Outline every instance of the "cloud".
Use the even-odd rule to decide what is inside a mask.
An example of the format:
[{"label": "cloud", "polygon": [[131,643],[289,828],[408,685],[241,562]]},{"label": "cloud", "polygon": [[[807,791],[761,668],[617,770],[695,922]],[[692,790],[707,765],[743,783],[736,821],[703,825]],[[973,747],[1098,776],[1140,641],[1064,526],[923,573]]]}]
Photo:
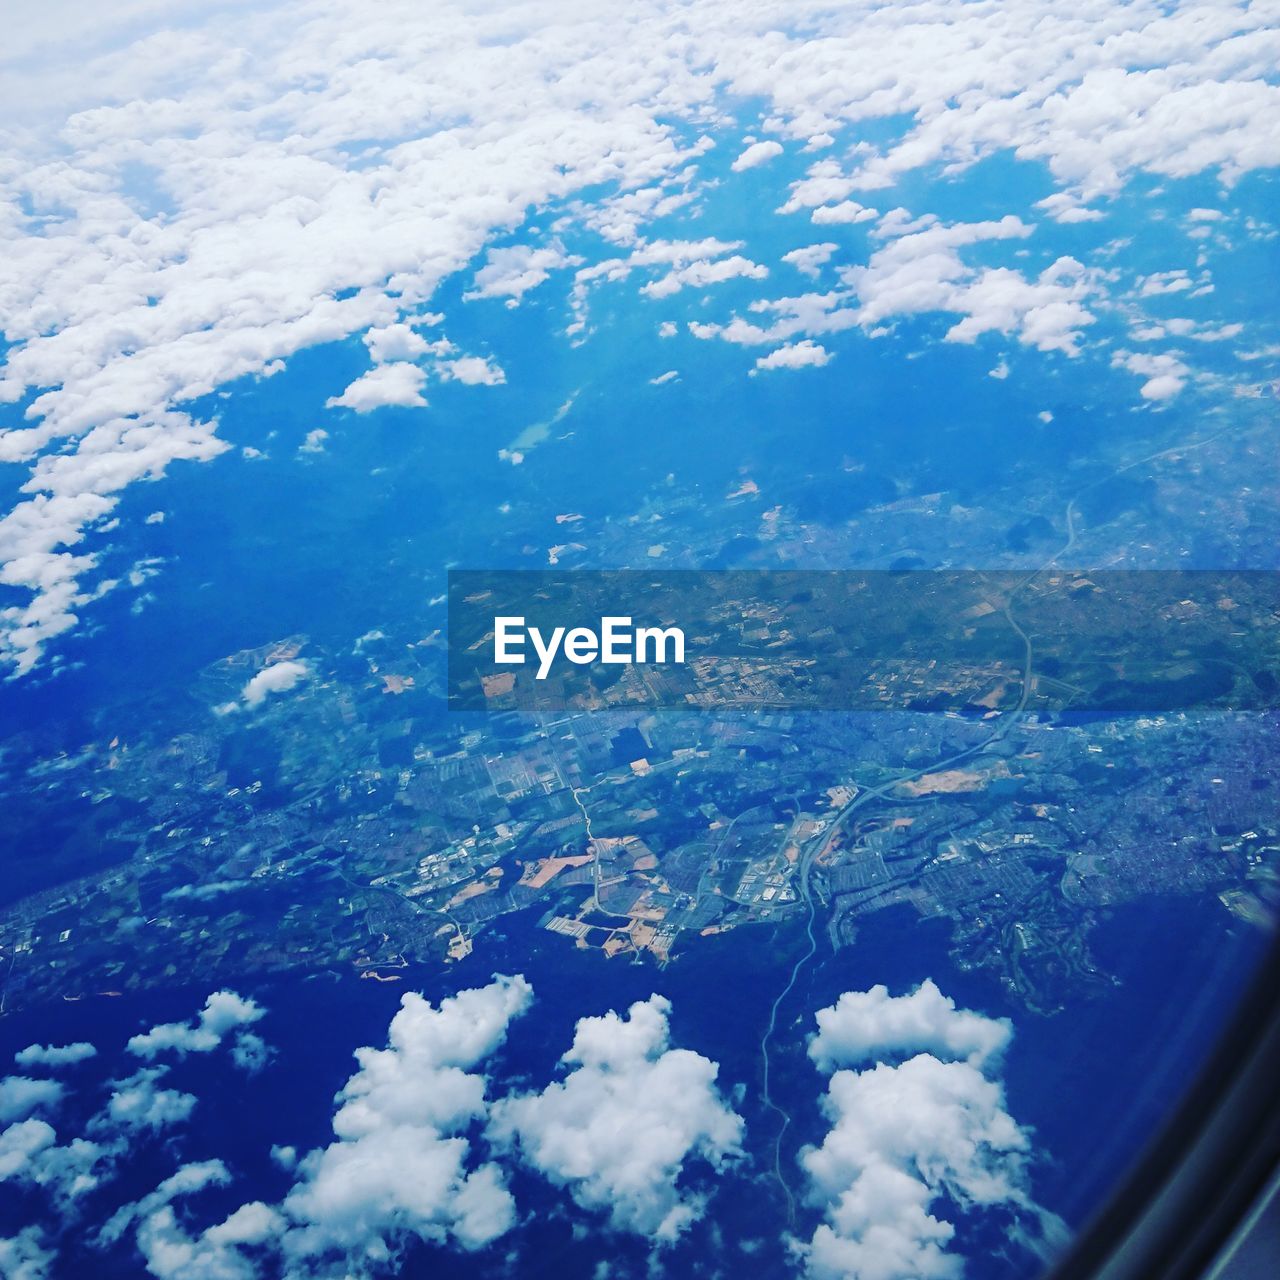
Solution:
[{"label": "cloud", "polygon": [[114,1088],[106,1107],[90,1124],[90,1133],[108,1136],[120,1130],[149,1130],[154,1132],[187,1121],[198,1101],[193,1095],[176,1090],[159,1088],[159,1082],[167,1076],[168,1067],[142,1068],[130,1077],[114,1082]]},{"label": "cloud", "polygon": [[816,277],[822,268],[836,251],[838,247],[835,243],[827,242],[794,249],[783,255],[782,261],[789,263],[804,275]]},{"label": "cloud", "polygon": [[1151,354],[1120,351],[1113,356],[1112,363],[1146,379],[1140,389],[1141,396],[1148,401],[1160,401],[1172,398],[1180,393],[1190,372],[1189,368],[1177,357],[1169,353]]},{"label": "cloud", "polygon": [[892,997],[883,984],[864,992],[845,992],[833,1007],[823,1009],[816,1015],[819,1031],[810,1043],[808,1053],[820,1070],[829,1073],[838,1064],[846,1065],[896,1054],[927,1052],[943,1058],[968,1060],[980,1066],[1003,1052],[1012,1036],[1012,1024],[1006,1019],[995,1019],[956,1008],[954,1000],[944,995],[932,980],[925,980],[916,990],[905,996]]},{"label": "cloud", "polygon": [[735,172],[741,172],[761,165],[783,154],[784,148],[775,140],[765,140],[751,144],[732,162],[731,169]]},{"label": "cloud", "polygon": [[363,415],[381,407],[425,407],[427,402],[421,393],[426,376],[423,370],[414,365],[405,363],[389,363],[377,365],[348,385],[341,394],[326,400],[326,408],[343,407]]},{"label": "cloud", "polygon": [[43,1234],[37,1226],[23,1228],[14,1237],[0,1238],[0,1275],[7,1280],[45,1280],[55,1258],[54,1253],[44,1247]]},{"label": "cloud", "polygon": [[297,1181],[281,1207],[290,1224],[281,1242],[294,1274],[305,1274],[312,1263],[325,1258],[357,1275],[392,1252],[406,1234],[438,1242],[451,1241],[466,1249],[479,1248],[506,1232],[515,1222],[515,1205],[497,1165],[475,1160],[465,1132],[487,1113],[485,1076],[473,1070],[502,1044],[511,1021],[528,1007],[533,992],[522,977],[498,977],[486,987],[462,991],[434,1006],[417,993],[406,993],[390,1025],[387,1048],[356,1050],[360,1067],[337,1096],[340,1105],[333,1122],[335,1141],[300,1160]]},{"label": "cloud", "polygon": [[494,1104],[490,1132],[495,1141],[515,1147],[525,1162],[556,1184],[568,1188],[576,1202],[586,1209],[605,1212],[612,1227],[646,1236],[661,1244],[671,1243],[703,1212],[705,1197],[680,1187],[681,1175],[696,1158],[718,1173],[739,1154],[743,1125],[716,1089],[717,1064],[693,1052],[669,1047],[668,1000],[656,994],[631,1006],[625,1019],[614,1013],[578,1020],[573,1044],[560,1061],[573,1068],[562,1082],[554,1082],[540,1093],[506,1098]]},{"label": "cloud", "polygon": [[306,433],[303,443],[299,447],[299,453],[316,454],[323,453],[325,449],[325,442],[330,434],[324,428],[314,428]]},{"label": "cloud", "polygon": [[[1062,1225],[1033,1202],[1029,1186],[1030,1135],[1007,1113],[1002,1085],[990,1076],[1012,1034],[1008,1022],[957,1009],[930,981],[906,996],[890,997],[884,987],[846,994],[818,1015],[819,1032],[810,1044],[810,1055],[830,1079],[822,1108],[832,1126],[820,1146],[806,1148],[799,1157],[809,1180],[810,1199],[823,1212],[823,1220],[799,1249],[807,1275],[817,1280],[959,1280],[963,1254],[952,1249],[958,1227],[936,1215],[949,1204],[962,1216],[996,1209],[1016,1217],[1022,1235],[1041,1249],[1060,1242]],[[847,1068],[888,1057],[860,1071]]]},{"label": "cloud", "polygon": [[371,328],[364,336],[363,341],[373,361],[377,364],[393,361],[411,360],[429,350],[431,344],[406,322]]},{"label": "cloud", "polygon": [[[129,1052],[150,1062],[161,1053],[172,1052],[183,1058],[188,1053],[208,1053],[218,1047],[229,1033],[258,1021],[267,1012],[254,1001],[229,990],[221,990],[211,994],[194,1022],[160,1024],[143,1033],[131,1037],[126,1045]],[[271,672],[286,663],[265,670]]]},{"label": "cloud", "polygon": [[0,1124],[23,1119],[40,1110],[53,1111],[61,1102],[65,1092],[64,1086],[56,1081],[17,1076],[0,1079]]},{"label": "cloud", "polygon": [[816,225],[831,225],[854,224],[876,220],[879,215],[879,211],[851,200],[845,200],[832,205],[819,206],[813,210],[810,216],[811,222]]},{"label": "cloud", "polygon": [[57,1139],[53,1127],[43,1120],[25,1119],[7,1126],[0,1134],[0,1181],[15,1180],[26,1176],[35,1157],[52,1146]]},{"label": "cloud", "polygon": [[247,681],[242,690],[242,698],[248,707],[259,707],[271,694],[289,691],[311,675],[307,662],[294,660],[284,660],[266,667]]},{"label": "cloud", "polygon": [[506,297],[510,306],[519,305],[525,293],[544,283],[551,271],[579,264],[583,259],[566,254],[562,246],[556,245],[539,248],[525,245],[489,249],[486,265],[476,272],[472,290],[463,295],[466,300]]},{"label": "cloud", "polygon": [[458,381],[466,385],[483,385],[492,386],[505,384],[506,379],[504,371],[489,359],[472,356],[457,358],[443,363],[439,367],[441,375],[447,379]]},{"label": "cloud", "polygon": [[797,343],[785,345],[757,359],[754,367],[761,370],[784,369],[793,369],[805,367],[821,367],[827,364],[831,357],[829,352],[819,344],[807,339]]},{"label": "cloud", "polygon": [[14,1059],[16,1064],[21,1067],[40,1065],[55,1067],[78,1063],[96,1055],[97,1050],[90,1042],[77,1042],[60,1046],[33,1044],[16,1053]]}]

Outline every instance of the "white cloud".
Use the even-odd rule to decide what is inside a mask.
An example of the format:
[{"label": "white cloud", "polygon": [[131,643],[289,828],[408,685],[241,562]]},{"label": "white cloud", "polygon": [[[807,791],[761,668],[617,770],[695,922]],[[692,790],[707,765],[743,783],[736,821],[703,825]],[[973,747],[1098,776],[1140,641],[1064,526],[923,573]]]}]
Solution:
[{"label": "white cloud", "polygon": [[[801,1249],[807,1274],[817,1280],[959,1280],[963,1256],[949,1248],[958,1229],[935,1214],[949,1200],[963,1215],[995,1207],[1017,1215],[1026,1235],[1038,1244],[1058,1239],[1062,1226],[1032,1201],[1028,1179],[1029,1136],[1006,1111],[1002,1085],[989,1077],[1010,1037],[1009,1023],[958,1009],[930,982],[905,997],[889,997],[884,987],[844,994],[836,1005],[817,1014],[820,1029],[809,1050],[821,1069],[832,1074],[823,1107],[832,1126],[821,1145],[804,1149],[800,1159],[810,1181],[811,1198],[825,1217]],[[860,1071],[846,1068],[880,1057],[892,1058]]]},{"label": "white cloud", "polygon": [[793,266],[804,275],[816,277],[822,268],[836,251],[838,247],[835,243],[826,242],[794,249],[783,255],[781,260]]},{"label": "white cloud", "polygon": [[757,359],[754,367],[761,370],[784,369],[793,369],[805,367],[822,367],[830,361],[830,353],[819,344],[807,339],[797,343],[785,345]]},{"label": "white cloud", "polygon": [[14,1237],[0,1238],[0,1275],[7,1280],[45,1280],[56,1255],[44,1247],[43,1234],[37,1226],[23,1228]]},{"label": "white cloud", "polygon": [[97,1049],[89,1042],[76,1042],[60,1046],[33,1044],[16,1053],[14,1059],[16,1064],[21,1067],[41,1065],[54,1067],[78,1063],[96,1055]]},{"label": "white cloud", "polygon": [[1180,393],[1190,372],[1189,368],[1177,357],[1169,353],[1151,354],[1120,351],[1114,355],[1112,363],[1144,378],[1144,382],[1140,389],[1141,396],[1150,401],[1160,401],[1172,398]]},{"label": "white cloud", "polygon": [[371,328],[364,336],[363,340],[372,360],[377,364],[393,361],[411,360],[429,350],[431,344],[408,323],[398,323],[391,325]]},{"label": "white cloud", "polygon": [[0,1124],[23,1119],[40,1110],[50,1111],[56,1109],[64,1096],[65,1088],[60,1082],[19,1076],[12,1076],[0,1080]]},{"label": "white cloud", "polygon": [[573,1068],[562,1082],[554,1082],[540,1093],[507,1098],[494,1104],[490,1132],[495,1141],[516,1145],[523,1159],[557,1185],[566,1186],[581,1207],[607,1213],[612,1226],[669,1244],[702,1214],[705,1198],[678,1185],[685,1168],[697,1158],[718,1172],[739,1154],[743,1124],[716,1089],[717,1064],[689,1050],[669,1048],[668,1022],[669,1002],[657,994],[632,1005],[625,1020],[614,1013],[578,1020],[573,1044],[561,1061]]},{"label": "white cloud", "polygon": [[469,300],[493,297],[507,297],[510,305],[518,305],[525,293],[545,282],[551,271],[579,264],[582,259],[567,254],[560,245],[537,248],[525,245],[492,249],[488,252],[486,265],[476,272],[473,289],[463,296]]},{"label": "white cloud", "polygon": [[314,428],[306,433],[303,443],[299,447],[299,453],[317,454],[325,452],[325,442],[328,438],[329,433],[324,428]]},{"label": "white cloud", "polygon": [[378,364],[348,385],[340,395],[328,399],[325,406],[330,408],[343,407],[363,415],[379,407],[425,407],[427,402],[421,393],[426,374],[421,368],[407,363]]},{"label": "white cloud", "polygon": [[862,223],[875,220],[879,215],[879,211],[852,200],[845,200],[832,205],[823,205],[813,209],[809,219],[816,225],[834,225]]},{"label": "white cloud", "polygon": [[246,706],[255,707],[260,706],[269,695],[289,691],[311,675],[310,669],[306,662],[294,660],[283,660],[266,667],[248,680],[241,691]]},{"label": "white cloud", "polygon": [[[256,1023],[266,1011],[254,1001],[229,990],[221,990],[210,994],[194,1022],[160,1024],[143,1033],[131,1037],[127,1045],[128,1051],[149,1061],[162,1053],[172,1052],[183,1058],[188,1053],[208,1053],[218,1047],[230,1032]],[[278,664],[265,670],[261,675],[288,664]]]},{"label": "white cloud", "polygon": [[142,1068],[130,1077],[114,1082],[113,1091],[105,1109],[90,1125],[90,1132],[106,1137],[122,1130],[146,1130],[156,1131],[187,1121],[197,1102],[193,1095],[176,1090],[157,1087],[167,1075],[168,1067]]},{"label": "white cloud", "polygon": [[696,260],[674,268],[659,279],[642,286],[641,293],[652,298],[668,297],[686,287],[699,288],[737,278],[762,279],[768,275],[767,268],[741,255],[734,255],[713,260]]},{"label": "white cloud", "polygon": [[1004,1051],[1013,1033],[1010,1021],[956,1009],[954,1000],[943,994],[931,979],[906,996],[892,997],[883,984],[864,992],[845,992],[834,1006],[817,1012],[818,1033],[809,1044],[809,1054],[820,1070],[828,1073],[838,1064],[846,1065],[896,1054],[927,1052],[943,1058],[968,1060],[980,1066]]},{"label": "white cloud", "polygon": [[649,379],[650,385],[659,386],[668,384],[679,379],[679,372],[676,370],[668,370],[661,374]]},{"label": "white cloud", "polygon": [[489,359],[467,355],[444,363],[440,367],[440,372],[445,378],[461,382],[466,385],[483,385],[492,386],[505,384],[506,379],[504,371]]},{"label": "white cloud", "polygon": [[52,1146],[56,1140],[56,1132],[46,1121],[35,1119],[24,1119],[8,1126],[0,1132],[0,1181],[18,1180],[26,1177],[35,1157]]},{"label": "white cloud", "polygon": [[360,1066],[337,1097],[341,1104],[333,1120],[335,1141],[301,1159],[298,1178],[281,1209],[291,1223],[281,1242],[298,1275],[307,1273],[311,1262],[327,1258],[354,1275],[386,1255],[403,1234],[477,1249],[506,1232],[515,1222],[514,1202],[496,1165],[474,1160],[465,1131],[486,1114],[485,1076],[472,1070],[502,1044],[511,1021],[526,1009],[533,993],[522,977],[499,977],[484,988],[463,991],[434,1007],[417,993],[407,993],[390,1025],[387,1049],[361,1048],[355,1053]]},{"label": "white cloud", "polygon": [[764,140],[749,145],[731,164],[732,171],[739,172],[759,166],[783,154],[784,147],[775,140]]}]

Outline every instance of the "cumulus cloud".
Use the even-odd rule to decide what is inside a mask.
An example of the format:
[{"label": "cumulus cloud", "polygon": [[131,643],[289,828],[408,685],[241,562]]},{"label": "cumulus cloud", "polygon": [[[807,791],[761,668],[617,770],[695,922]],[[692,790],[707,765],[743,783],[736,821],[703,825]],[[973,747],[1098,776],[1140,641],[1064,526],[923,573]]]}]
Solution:
[{"label": "cumulus cloud", "polygon": [[1115,354],[1112,363],[1144,378],[1140,393],[1144,399],[1157,402],[1173,398],[1181,392],[1190,370],[1180,359],[1169,353],[1151,354],[1120,351]]},{"label": "cumulus cloud", "polygon": [[931,979],[906,996],[892,997],[883,984],[864,992],[845,992],[835,1005],[816,1014],[819,1031],[810,1043],[808,1053],[820,1070],[829,1073],[838,1065],[878,1059],[887,1055],[925,1052],[947,1059],[968,1060],[980,1066],[1004,1051],[1012,1035],[1012,1024],[1006,1019],[992,1019],[977,1013],[957,1009],[953,999],[944,995]]},{"label": "cumulus cloud", "polygon": [[167,1067],[160,1066],[141,1070],[126,1078],[114,1082],[114,1087],[105,1110],[91,1122],[90,1132],[105,1136],[117,1130],[147,1130],[155,1132],[187,1120],[193,1111],[197,1101],[194,1095],[177,1090],[158,1087],[168,1074]]},{"label": "cumulus cloud", "polygon": [[818,1015],[819,1031],[810,1044],[810,1056],[831,1077],[822,1108],[832,1125],[821,1145],[801,1152],[811,1197],[824,1219],[799,1249],[807,1274],[817,1280],[951,1280],[963,1271],[962,1253],[951,1248],[958,1227],[937,1215],[948,1202],[964,1216],[994,1209],[1016,1216],[1026,1237],[1042,1249],[1061,1242],[1062,1225],[1033,1202],[1029,1185],[1030,1136],[1006,1111],[1003,1086],[992,1076],[1012,1032],[1008,1022],[957,1009],[930,981],[906,996],[890,997],[884,987],[846,994]]},{"label": "cumulus cloud", "polygon": [[566,254],[562,246],[556,245],[537,248],[526,245],[489,249],[485,266],[476,272],[472,290],[464,295],[467,300],[506,297],[510,306],[518,305],[525,293],[545,282],[551,271],[581,263],[580,258]]},{"label": "cumulus cloud", "polygon": [[761,370],[784,369],[793,369],[805,367],[822,367],[830,361],[830,354],[822,345],[807,339],[797,343],[785,345],[757,359],[754,367]]},{"label": "cumulus cloud", "polygon": [[210,994],[200,1012],[192,1022],[158,1024],[146,1032],[131,1037],[127,1045],[128,1052],[150,1061],[162,1053],[171,1052],[182,1058],[189,1053],[207,1053],[217,1048],[230,1032],[257,1022],[266,1011],[254,1001],[229,990],[221,990]]},{"label": "cumulus cloud", "polygon": [[474,1069],[503,1043],[512,1020],[527,1008],[533,992],[523,978],[500,976],[486,987],[463,991],[435,1006],[416,993],[406,993],[390,1025],[386,1049],[362,1048],[355,1053],[360,1066],[337,1097],[341,1104],[332,1121],[336,1140],[300,1160],[297,1180],[281,1207],[290,1224],[282,1242],[286,1255],[302,1271],[307,1263],[327,1258],[358,1273],[365,1262],[388,1257],[404,1235],[476,1249],[504,1234],[515,1222],[515,1204],[496,1165],[474,1159],[466,1131],[486,1114],[486,1078]]},{"label": "cumulus cloud", "polygon": [[36,1065],[55,1067],[74,1064],[96,1056],[97,1051],[95,1046],[87,1042],[76,1042],[60,1046],[33,1044],[16,1053],[14,1059],[16,1064],[21,1067]]},{"label": "cumulus cloud", "polygon": [[407,323],[399,323],[391,325],[373,327],[365,334],[363,340],[372,360],[377,364],[393,361],[411,360],[427,352],[430,346],[426,339]]},{"label": "cumulus cloud", "polygon": [[56,1081],[17,1076],[0,1079],[0,1124],[23,1119],[38,1111],[52,1111],[61,1103],[65,1092],[64,1086]]},{"label": "cumulus cloud", "polygon": [[744,149],[731,165],[732,171],[739,172],[759,166],[782,154],[784,149],[776,140],[765,140],[753,143]]},{"label": "cumulus cloud", "polygon": [[837,244],[825,242],[794,249],[783,255],[782,260],[791,265],[804,275],[816,277],[838,248]]},{"label": "cumulus cloud", "polygon": [[38,1227],[26,1227],[11,1238],[0,1238],[0,1275],[7,1280],[44,1280],[55,1258],[54,1252],[45,1248],[43,1234]]},{"label": "cumulus cloud", "polygon": [[504,371],[492,361],[481,357],[465,356],[445,362],[439,366],[441,376],[448,380],[455,380],[467,385],[483,385],[492,386],[504,384],[506,380]]},{"label": "cumulus cloud", "polygon": [[290,690],[311,674],[307,662],[295,660],[284,660],[268,666],[248,680],[242,690],[242,698],[248,707],[259,707],[269,695]]},{"label": "cumulus cloud", "polygon": [[377,365],[348,385],[340,395],[329,398],[325,403],[328,408],[343,407],[363,415],[384,406],[409,407],[425,407],[427,402],[421,392],[426,376],[425,371],[412,364],[397,362]]},{"label": "cumulus cloud", "polygon": [[682,1174],[697,1159],[718,1172],[739,1154],[743,1125],[716,1089],[717,1064],[694,1052],[669,1046],[668,1000],[656,994],[631,1006],[625,1019],[612,1012],[578,1021],[572,1047],[561,1058],[572,1069],[563,1081],[551,1083],[543,1092],[504,1099],[494,1105],[490,1133],[497,1142],[515,1146],[526,1163],[569,1191],[581,1207],[607,1213],[611,1226],[646,1236],[664,1244],[675,1240],[703,1211],[705,1198],[680,1186]]}]

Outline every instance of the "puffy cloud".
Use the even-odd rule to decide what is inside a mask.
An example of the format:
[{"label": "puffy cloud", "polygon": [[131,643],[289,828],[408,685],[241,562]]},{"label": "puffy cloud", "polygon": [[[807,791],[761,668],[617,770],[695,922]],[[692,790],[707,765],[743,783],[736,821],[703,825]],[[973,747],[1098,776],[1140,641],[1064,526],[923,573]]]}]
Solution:
[{"label": "puffy cloud", "polygon": [[435,1006],[416,993],[406,993],[389,1028],[388,1047],[357,1049],[359,1068],[338,1095],[340,1105],[333,1122],[335,1141],[300,1160],[297,1181],[281,1208],[291,1224],[281,1243],[297,1275],[305,1274],[316,1260],[331,1259],[359,1275],[365,1264],[389,1257],[401,1236],[412,1235],[439,1242],[452,1241],[467,1249],[479,1248],[503,1234],[515,1221],[515,1204],[496,1165],[473,1160],[465,1131],[486,1114],[485,1077],[473,1069],[501,1045],[511,1021],[526,1009],[533,993],[522,977],[497,977],[487,987],[463,991]]},{"label": "puffy cloud", "polygon": [[26,1119],[10,1125],[0,1132],[0,1181],[23,1178],[27,1176],[36,1156],[50,1148],[56,1141],[56,1132],[47,1122],[37,1119]]},{"label": "puffy cloud", "polygon": [[55,1067],[77,1063],[96,1056],[96,1047],[87,1042],[76,1042],[62,1046],[33,1044],[15,1054],[15,1063],[21,1067],[40,1065]]},{"label": "puffy cloud", "polygon": [[[819,1032],[810,1044],[810,1055],[831,1077],[822,1107],[832,1126],[821,1145],[801,1152],[813,1202],[822,1208],[824,1220],[800,1248],[807,1274],[819,1280],[950,1280],[962,1273],[962,1255],[949,1248],[958,1229],[935,1213],[942,1203],[952,1203],[963,1215],[996,1208],[1016,1216],[1036,1243],[1059,1242],[1062,1224],[1035,1204],[1029,1191],[1030,1136],[1006,1111],[1003,1086],[990,1076],[1011,1036],[1009,1023],[959,1009],[929,981],[907,996],[890,997],[884,987],[844,994],[836,1005],[818,1013]],[[847,1068],[877,1058],[890,1058],[860,1071]]]},{"label": "puffy cloud", "polygon": [[0,1079],[0,1123],[23,1119],[39,1110],[54,1111],[62,1099],[65,1091],[63,1085],[55,1081],[17,1076]]},{"label": "puffy cloud", "polygon": [[1031,282],[1011,268],[971,268],[960,258],[959,249],[970,244],[1030,237],[1034,228],[1009,214],[998,221],[912,226],[902,234],[894,234],[893,223],[884,227],[889,242],[873,254],[866,266],[847,268],[841,275],[860,301],[857,321],[866,328],[896,317],[929,312],[952,312],[962,317],[945,335],[949,341],[971,342],[984,332],[1017,333],[1020,341],[1044,351],[1057,350],[1076,355],[1080,329],[1094,321],[1082,303],[1093,289],[1089,273],[1074,259],[1062,256]]},{"label": "puffy cloud", "polygon": [[325,451],[325,442],[330,434],[324,428],[314,428],[306,433],[303,443],[299,447],[299,453],[317,454]]},{"label": "puffy cloud", "polygon": [[632,1005],[625,1019],[612,1012],[578,1021],[572,1046],[561,1059],[574,1070],[539,1093],[503,1099],[494,1105],[490,1132],[495,1141],[515,1145],[526,1162],[557,1184],[568,1188],[582,1207],[607,1212],[612,1226],[669,1243],[702,1214],[705,1198],[682,1189],[678,1182],[689,1164],[699,1158],[718,1172],[739,1153],[743,1124],[716,1089],[717,1064],[689,1050],[669,1048],[668,1000],[656,994]]},{"label": "puffy cloud", "polygon": [[757,359],[755,363],[755,369],[768,370],[784,368],[791,369],[806,367],[822,367],[830,361],[830,353],[819,344],[807,339],[797,343],[785,345]]},{"label": "puffy cloud", "polygon": [[737,173],[764,164],[782,154],[784,149],[776,140],[766,140],[753,143],[745,148],[732,164],[731,169]]},{"label": "puffy cloud", "polygon": [[91,1122],[90,1130],[96,1134],[109,1135],[121,1130],[148,1130],[155,1132],[186,1120],[194,1109],[197,1100],[193,1095],[176,1090],[160,1088],[158,1083],[167,1076],[167,1067],[143,1068],[129,1077],[114,1082],[114,1088],[104,1111]]},{"label": "puffy cloud", "polygon": [[371,328],[364,336],[363,340],[372,360],[377,364],[400,360],[410,360],[427,352],[431,344],[406,322]]},{"label": "puffy cloud", "polygon": [[556,245],[538,248],[526,245],[489,249],[486,265],[476,273],[472,290],[463,296],[468,300],[495,297],[507,297],[511,306],[518,305],[525,293],[545,282],[551,271],[580,263],[582,259],[566,254],[562,246]]},{"label": "puffy cloud", "polygon": [[139,1200],[122,1206],[108,1219],[99,1232],[99,1238],[102,1243],[111,1244],[119,1240],[133,1223],[145,1221],[167,1206],[175,1199],[195,1194],[211,1186],[224,1186],[230,1181],[230,1174],[222,1160],[213,1159],[185,1164],[161,1182],[157,1188]]},{"label": "puffy cloud", "polygon": [[7,1280],[45,1280],[57,1255],[45,1247],[43,1234],[38,1227],[31,1226],[19,1231],[14,1237],[0,1238],[0,1275]]},{"label": "puffy cloud", "polygon": [[127,1045],[128,1051],[149,1061],[164,1052],[173,1052],[182,1057],[190,1052],[207,1053],[218,1047],[227,1034],[236,1029],[253,1024],[265,1014],[265,1010],[254,1001],[229,990],[221,990],[210,994],[194,1022],[158,1024],[147,1032],[131,1037]]},{"label": "puffy cloud", "polygon": [[638,243],[627,257],[614,257],[580,268],[575,274],[571,300],[576,319],[566,331],[573,336],[586,328],[585,311],[589,290],[602,281],[616,283],[624,280],[637,270],[660,268],[665,273],[641,287],[641,293],[651,298],[665,298],[687,287],[700,287],[739,277],[760,279],[769,275],[766,268],[732,251],[742,247],[740,241],[726,242],[710,237],[695,241],[659,240]]},{"label": "puffy cloud", "polygon": [[816,277],[821,269],[829,260],[838,247],[835,243],[826,242],[798,248],[783,255],[781,260],[793,266],[804,275]]},{"label": "puffy cloud", "polygon": [[809,219],[816,225],[856,224],[875,220],[879,215],[879,211],[852,200],[844,200],[832,205],[819,206],[812,211]]},{"label": "puffy cloud", "polygon": [[279,1212],[260,1202],[254,1202],[240,1207],[225,1220],[193,1236],[180,1222],[171,1204],[167,1203],[155,1207],[143,1217],[136,1230],[136,1242],[149,1272],[159,1280],[256,1280],[261,1271],[244,1249],[271,1244],[282,1223]]},{"label": "puffy cloud", "polygon": [[506,380],[504,371],[492,361],[481,357],[465,356],[442,363],[439,367],[441,375],[446,379],[458,381],[466,385],[485,385],[492,386],[504,384]]},{"label": "puffy cloud", "polygon": [[1115,354],[1112,363],[1144,378],[1140,393],[1144,399],[1156,402],[1173,398],[1180,393],[1190,372],[1187,366],[1175,356],[1168,353],[1151,354],[1120,351]]},{"label": "puffy cloud", "polygon": [[242,698],[248,707],[259,707],[270,694],[289,691],[310,675],[310,669],[306,662],[294,660],[284,660],[268,666],[248,680],[242,690]]},{"label": "puffy cloud", "polygon": [[697,260],[678,266],[659,279],[642,286],[641,293],[652,298],[668,297],[686,287],[699,288],[737,278],[764,279],[768,274],[767,268],[741,255],[734,255],[713,260]]},{"label": "puffy cloud", "polygon": [[425,371],[409,363],[389,363],[377,365],[348,385],[340,395],[328,399],[325,406],[348,408],[359,414],[364,414],[385,406],[408,407],[425,407],[427,402],[421,393],[426,376]]},{"label": "puffy cloud", "polygon": [[1012,1024],[1006,1019],[992,1019],[977,1013],[957,1009],[953,999],[944,995],[932,980],[925,980],[916,990],[905,996],[892,997],[883,984],[864,992],[845,992],[833,1007],[823,1009],[816,1015],[819,1031],[809,1044],[809,1054],[821,1071],[830,1072],[838,1064],[848,1065],[893,1054],[929,1053],[942,1058],[968,1060],[979,1066],[1003,1052],[1012,1036]]}]

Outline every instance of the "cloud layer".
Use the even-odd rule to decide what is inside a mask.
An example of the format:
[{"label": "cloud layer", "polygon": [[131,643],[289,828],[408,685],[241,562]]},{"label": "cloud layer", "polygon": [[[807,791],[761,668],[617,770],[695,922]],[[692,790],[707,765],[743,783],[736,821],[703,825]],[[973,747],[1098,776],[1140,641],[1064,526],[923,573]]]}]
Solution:
[{"label": "cloud layer", "polygon": [[581,1019],[562,1063],[572,1068],[566,1078],[535,1094],[504,1099],[494,1105],[491,1133],[497,1141],[517,1146],[522,1159],[558,1185],[568,1188],[579,1206],[606,1214],[611,1226],[669,1244],[704,1211],[705,1196],[682,1189],[681,1178],[687,1166],[698,1160],[717,1172],[741,1154],[742,1122],[716,1089],[717,1064],[692,1051],[669,1047],[668,1000],[655,995],[632,1005],[625,1019],[614,1013]]},{"label": "cloud layer", "polygon": [[[139,2],[110,17],[85,9],[77,42],[17,40],[7,56],[1,195],[8,250],[0,269],[7,348],[0,386],[0,458],[26,467],[17,504],[0,519],[0,583],[16,592],[0,613],[0,661],[25,673],[113,580],[100,563],[121,491],[182,461],[212,462],[228,449],[210,412],[194,403],[240,378],[272,376],[295,351],[376,331],[369,370],[332,398],[334,408],[423,407],[428,375],[480,385],[500,380],[488,355],[457,355],[452,366],[405,334],[447,277],[471,270],[470,306],[518,303],[558,271],[593,271],[600,265],[564,247],[572,230],[643,255],[658,245],[645,226],[696,203],[703,158],[722,135],[742,171],[794,151],[819,150],[778,216],[852,227],[886,217],[870,202],[905,174],[959,171],[1001,151],[1044,166],[1055,189],[1039,206],[1047,219],[1088,222],[1138,172],[1174,178],[1212,171],[1225,183],[1278,161],[1275,23],[1267,5],[1023,0],[997,6],[864,1],[846,6],[647,0],[618,15],[538,0],[515,10],[389,0],[374,12],[352,0],[291,0],[272,6],[220,5],[168,28],[163,7]],[[1067,258],[1034,275],[1011,263],[972,265],[963,246],[1030,234],[1030,223],[1002,219],[897,232],[846,275],[839,305],[778,305],[769,346],[933,309],[954,315],[953,341],[997,331],[1040,351],[1076,351],[1091,317],[1098,276]],[[674,258],[660,275],[646,269],[641,295],[663,298],[732,280],[765,282],[770,267],[740,252]],[[493,247],[533,211],[564,210],[556,237]],[[1140,374],[1148,403],[1167,401],[1185,379],[1172,369]],[[746,135],[724,110],[728,101],[761,103],[759,130]],[[906,121],[887,141],[856,140],[864,123]]]}]

